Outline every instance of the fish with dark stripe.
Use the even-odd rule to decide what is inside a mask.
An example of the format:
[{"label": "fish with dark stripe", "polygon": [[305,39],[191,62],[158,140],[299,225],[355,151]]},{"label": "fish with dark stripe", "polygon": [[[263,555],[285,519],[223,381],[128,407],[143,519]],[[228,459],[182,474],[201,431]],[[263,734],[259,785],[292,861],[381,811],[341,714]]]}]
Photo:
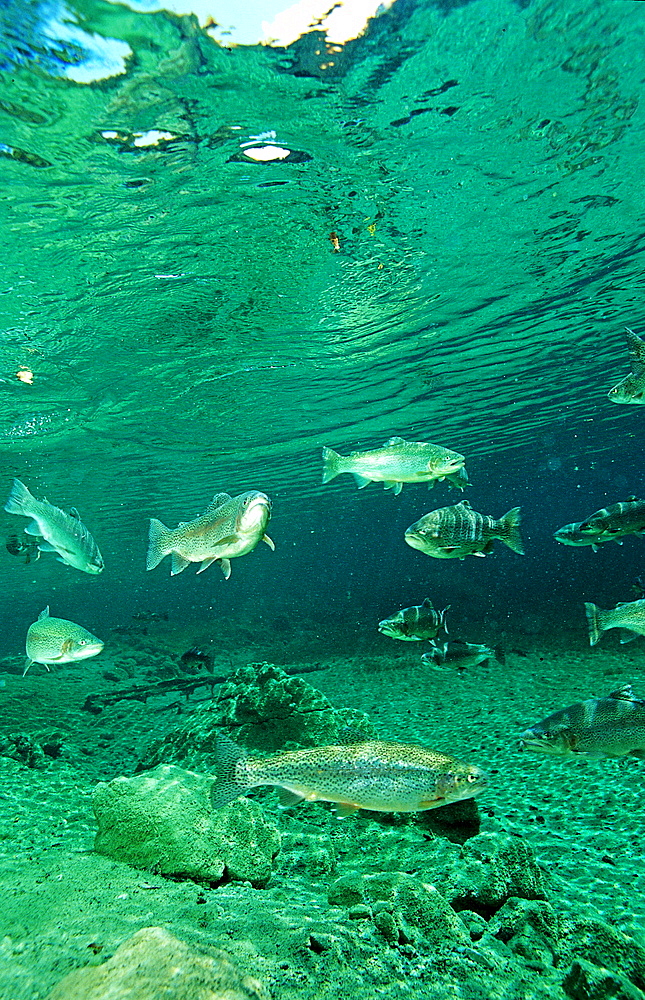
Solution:
[{"label": "fish with dark stripe", "polygon": [[630,685],[625,685],[603,698],[592,698],[557,711],[523,732],[520,737],[521,749],[559,755],[586,757],[621,757],[627,755],[645,758],[645,701],[635,698]]},{"label": "fish with dark stripe", "polygon": [[625,327],[627,340],[631,370],[620,382],[609,391],[608,398],[615,403],[628,404],[645,404],[645,342],[635,334],[633,330]]},{"label": "fish with dark stripe", "polygon": [[435,610],[430,599],[426,598],[420,606],[412,606],[401,610],[378,623],[378,631],[392,638],[407,641],[421,641],[429,639],[434,639],[442,628],[447,632],[445,618],[449,605],[440,612]]},{"label": "fish with dark stripe", "polygon": [[595,512],[579,524],[579,532],[583,535],[599,541],[616,540],[628,534],[645,534],[645,501],[631,495],[626,501],[615,503]]},{"label": "fish with dark stripe", "polygon": [[405,540],[409,546],[436,558],[456,558],[463,559],[468,555],[483,557],[493,551],[493,540],[498,539],[518,554],[525,554],[519,530],[521,519],[520,507],[511,508],[500,520],[477,512],[465,500],[455,505],[434,510],[426,514],[405,531]]}]

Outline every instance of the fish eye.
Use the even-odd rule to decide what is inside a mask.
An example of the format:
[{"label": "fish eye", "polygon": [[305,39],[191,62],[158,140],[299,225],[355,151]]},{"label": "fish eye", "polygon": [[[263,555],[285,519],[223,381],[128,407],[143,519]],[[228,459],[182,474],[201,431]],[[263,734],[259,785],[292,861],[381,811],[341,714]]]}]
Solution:
[{"label": "fish eye", "polygon": [[470,773],[466,775],[466,781],[469,783],[474,783],[478,781],[478,776],[474,774]]},{"label": "fish eye", "polygon": [[87,640],[81,639],[77,643],[81,646],[83,646],[87,644]]}]

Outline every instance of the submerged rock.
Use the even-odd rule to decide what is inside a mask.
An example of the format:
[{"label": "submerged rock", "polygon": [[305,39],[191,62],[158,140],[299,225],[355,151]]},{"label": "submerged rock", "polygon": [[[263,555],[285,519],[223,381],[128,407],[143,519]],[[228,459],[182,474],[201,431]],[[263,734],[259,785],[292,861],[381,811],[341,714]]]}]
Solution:
[{"label": "submerged rock", "polygon": [[169,765],[161,765],[155,769],[130,778],[119,777],[108,783],[100,783],[94,791],[92,801],[99,828],[95,842],[95,851],[134,866],[163,874],[217,882],[225,878],[248,881],[257,886],[265,885],[271,875],[272,861],[280,848],[280,836],[277,828],[265,819],[258,804],[248,799],[240,799],[214,812],[210,806],[209,795],[212,779]]},{"label": "submerged rock", "polygon": [[645,994],[621,974],[580,959],[573,962],[562,981],[562,987],[566,995],[573,1000],[636,1000],[645,1000]]},{"label": "submerged rock", "polygon": [[126,997],[130,1000],[208,1000],[268,1000],[268,993],[258,981],[241,975],[225,952],[210,948],[195,948],[178,939],[161,927],[145,927],[121,944],[111,958],[103,964],[75,970],[63,978],[49,993],[46,1000],[115,1000]]},{"label": "submerged rock", "polygon": [[355,919],[360,907],[360,917],[364,920],[366,912],[370,913],[374,925],[390,944],[405,944],[416,943],[421,939],[429,946],[462,944],[471,940],[462,922],[446,900],[433,885],[423,883],[406,873],[390,872],[376,875],[361,875],[357,873],[342,877],[332,884],[328,896],[329,905],[348,907],[350,917]]},{"label": "submerged rock", "polygon": [[512,897],[530,900],[545,900],[547,896],[543,876],[530,846],[521,838],[499,833],[483,833],[467,841],[461,849],[459,858],[448,873],[437,879],[437,884],[455,910],[471,910],[487,918],[494,914]]},{"label": "submerged rock", "polygon": [[158,763],[172,761],[191,767],[201,766],[214,757],[218,728],[224,726],[232,737],[246,747],[266,751],[363,741],[376,738],[377,734],[367,714],[351,709],[335,709],[322,693],[300,678],[291,676],[267,662],[239,668],[222,687],[215,701],[197,709],[169,735],[151,746],[139,765],[139,769],[153,767]]}]

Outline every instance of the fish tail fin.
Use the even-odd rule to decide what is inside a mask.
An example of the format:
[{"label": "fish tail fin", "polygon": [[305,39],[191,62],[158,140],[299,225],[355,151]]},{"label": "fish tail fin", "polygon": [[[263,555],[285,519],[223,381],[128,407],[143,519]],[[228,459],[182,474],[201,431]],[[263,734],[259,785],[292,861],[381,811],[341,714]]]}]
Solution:
[{"label": "fish tail fin", "polygon": [[587,618],[589,631],[590,645],[593,646],[598,642],[604,630],[604,623],[601,618],[602,610],[592,603],[585,603],[585,610]]},{"label": "fish tail fin", "polygon": [[450,610],[450,604],[441,611],[440,616],[440,627],[443,627],[444,631],[448,634],[448,630],[446,622],[446,615],[448,610]]},{"label": "fish tail fin", "polygon": [[236,743],[223,733],[219,732],[216,737],[215,756],[215,780],[211,788],[210,797],[213,809],[217,809],[236,799],[252,786],[238,776],[238,763],[245,761],[244,752]]},{"label": "fish tail fin", "polygon": [[504,530],[504,536],[500,539],[516,553],[524,555],[524,549],[522,540],[519,529],[521,521],[521,507],[514,507],[499,520]]},{"label": "fish tail fin", "polygon": [[340,467],[342,456],[331,448],[323,447],[322,455],[323,459],[323,485],[336,477],[342,471]]},{"label": "fish tail fin", "polygon": [[169,543],[172,531],[157,519],[151,518],[149,532],[149,544],[146,562],[146,570],[150,570],[155,568],[165,556],[169,554],[172,550]]},{"label": "fish tail fin", "polygon": [[33,503],[35,499],[26,486],[19,480],[14,478],[10,493],[4,508],[5,511],[12,514],[18,514],[31,517],[33,514]]}]

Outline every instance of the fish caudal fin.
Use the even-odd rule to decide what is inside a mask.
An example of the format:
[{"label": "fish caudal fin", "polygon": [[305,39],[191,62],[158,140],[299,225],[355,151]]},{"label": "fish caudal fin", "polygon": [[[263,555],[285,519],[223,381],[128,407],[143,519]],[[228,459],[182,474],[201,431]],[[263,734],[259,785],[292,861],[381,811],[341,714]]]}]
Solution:
[{"label": "fish caudal fin", "polygon": [[162,559],[172,551],[170,543],[170,538],[173,532],[157,519],[150,518],[149,541],[149,545],[146,562],[146,570],[152,570],[160,563]]},{"label": "fish caudal fin", "polygon": [[323,461],[323,485],[336,477],[341,472],[340,465],[342,456],[333,450],[327,447],[323,447],[322,455]]},{"label": "fish caudal fin", "polygon": [[515,507],[510,510],[500,519],[500,523],[504,531],[503,537],[499,539],[518,554],[524,555],[524,549],[522,540],[519,529],[521,521],[521,507]]},{"label": "fish caudal fin", "polygon": [[604,624],[601,619],[602,610],[592,603],[585,603],[585,610],[588,623],[590,643],[591,646],[595,645],[599,640],[604,630]]},{"label": "fish caudal fin", "polygon": [[213,809],[217,809],[233,801],[243,794],[251,786],[238,778],[237,774],[239,762],[244,761],[244,754],[242,750],[236,743],[223,733],[218,733],[216,738],[215,757],[215,780],[211,788],[210,797]]},{"label": "fish caudal fin", "polygon": [[5,512],[31,517],[33,513],[32,505],[35,499],[25,485],[19,480],[14,478],[12,488],[4,508]]}]

